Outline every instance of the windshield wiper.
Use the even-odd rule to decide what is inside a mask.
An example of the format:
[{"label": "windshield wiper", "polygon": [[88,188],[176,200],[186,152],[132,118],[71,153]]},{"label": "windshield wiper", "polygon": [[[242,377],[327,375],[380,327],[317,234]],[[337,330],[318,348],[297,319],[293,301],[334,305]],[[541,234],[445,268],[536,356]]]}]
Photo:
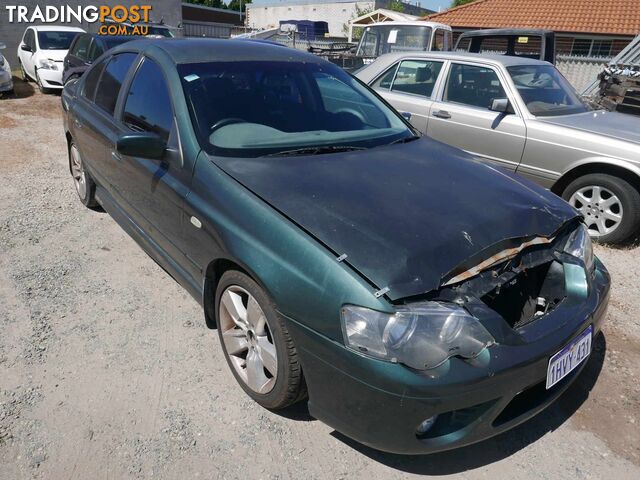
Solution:
[{"label": "windshield wiper", "polygon": [[413,135],[414,136],[404,137],[396,140],[388,144],[388,145],[401,144],[408,143],[415,140],[422,138],[421,136]]},{"label": "windshield wiper", "polygon": [[307,147],[277,152],[265,155],[266,157],[283,156],[291,156],[314,155],[333,153],[353,151],[366,150],[364,147],[348,146],[317,146],[315,147]]}]

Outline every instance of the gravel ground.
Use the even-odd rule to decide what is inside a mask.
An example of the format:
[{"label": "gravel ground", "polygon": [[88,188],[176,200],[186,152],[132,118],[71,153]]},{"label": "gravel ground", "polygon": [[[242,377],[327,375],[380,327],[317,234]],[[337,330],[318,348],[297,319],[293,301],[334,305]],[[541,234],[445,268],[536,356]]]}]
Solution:
[{"label": "gravel ground", "polygon": [[200,307],[129,238],[107,214],[87,210],[77,201],[68,169],[58,95],[41,96],[29,85],[18,83],[18,98],[0,99],[0,358],[0,479],[45,478],[333,478],[392,478],[459,475],[465,478],[640,479],[640,295],[640,248],[596,248],[613,275],[613,295],[604,332],[598,339],[586,370],[560,401],[519,428],[477,445],[433,456],[407,457],[379,453],[352,442],[309,416],[304,403],[278,415],[263,409],[243,394],[225,364],[215,333],[206,328]]}]

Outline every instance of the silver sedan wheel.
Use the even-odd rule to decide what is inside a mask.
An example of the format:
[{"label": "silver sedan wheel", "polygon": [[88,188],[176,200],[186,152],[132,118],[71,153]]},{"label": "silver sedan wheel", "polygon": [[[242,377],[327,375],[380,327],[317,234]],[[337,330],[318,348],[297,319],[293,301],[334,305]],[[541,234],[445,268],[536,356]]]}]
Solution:
[{"label": "silver sedan wheel", "polygon": [[218,317],[226,352],[237,374],[250,389],[261,394],[265,394],[271,391],[275,385],[277,374],[277,353],[265,314],[253,296],[247,291],[241,287],[234,285],[227,288],[220,297]]},{"label": "silver sedan wheel", "polygon": [[582,213],[591,236],[598,237],[611,233],[618,228],[622,220],[623,214],[622,201],[610,190],[601,186],[587,186],[579,189],[569,198],[569,203]]},{"label": "silver sedan wheel", "polygon": [[71,145],[70,151],[71,157],[71,168],[72,174],[77,192],[80,198],[83,200],[85,199],[87,190],[86,179],[86,173],[85,173],[81,157],[77,148],[75,145]]}]

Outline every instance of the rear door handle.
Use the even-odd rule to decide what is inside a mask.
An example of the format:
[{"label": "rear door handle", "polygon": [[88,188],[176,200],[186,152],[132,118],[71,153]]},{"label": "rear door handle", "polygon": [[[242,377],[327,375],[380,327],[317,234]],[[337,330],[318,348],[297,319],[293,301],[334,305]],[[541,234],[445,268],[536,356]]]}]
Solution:
[{"label": "rear door handle", "polygon": [[78,128],[82,128],[83,126],[83,125],[77,118],[75,119],[74,120],[74,125]]},{"label": "rear door handle", "polygon": [[451,114],[448,112],[443,110],[440,110],[435,112],[433,114],[434,118],[435,117],[443,119],[449,119],[451,118]]}]

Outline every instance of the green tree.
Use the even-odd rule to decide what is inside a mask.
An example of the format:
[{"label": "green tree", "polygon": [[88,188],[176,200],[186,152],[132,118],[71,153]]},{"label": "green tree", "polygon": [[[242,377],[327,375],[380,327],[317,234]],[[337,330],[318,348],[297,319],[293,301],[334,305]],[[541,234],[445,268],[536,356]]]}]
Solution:
[{"label": "green tree", "polygon": [[398,0],[392,0],[389,5],[389,9],[393,11],[400,12],[404,12],[405,8],[404,4],[402,1]]},{"label": "green tree", "polygon": [[242,10],[242,12],[245,12],[247,3],[252,3],[251,0],[232,0],[228,3],[227,8],[229,9],[237,11]]},{"label": "green tree", "polygon": [[476,0],[453,0],[451,6],[451,8],[456,7],[470,3]]},{"label": "green tree", "polygon": [[185,0],[187,4],[188,3],[210,7],[219,8],[227,8],[226,4],[221,0]]},{"label": "green tree", "polygon": [[[355,13],[351,15],[350,21],[354,20],[354,19],[372,12],[374,8],[367,8],[363,7],[363,8],[359,7],[357,3],[355,5]],[[359,39],[362,33],[362,27],[357,27],[353,29],[353,35],[354,39]],[[348,36],[349,28],[349,21],[348,23],[343,24],[342,31],[345,37]]]}]

